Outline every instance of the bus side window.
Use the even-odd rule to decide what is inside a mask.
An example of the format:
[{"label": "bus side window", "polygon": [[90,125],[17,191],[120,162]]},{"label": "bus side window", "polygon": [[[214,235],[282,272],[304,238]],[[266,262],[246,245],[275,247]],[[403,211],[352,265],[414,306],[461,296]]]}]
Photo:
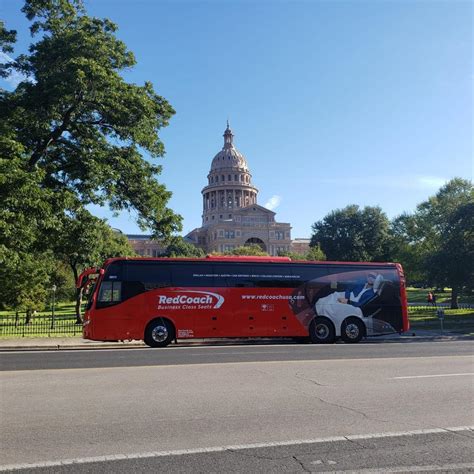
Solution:
[{"label": "bus side window", "polygon": [[126,263],[123,294],[124,292],[124,299],[127,299],[150,290],[167,287],[171,286],[171,282],[170,265],[162,262],[139,262],[130,261]]},{"label": "bus side window", "polygon": [[122,283],[118,281],[107,281],[109,282],[104,281],[101,286],[99,294],[98,301],[104,303],[113,303],[121,301],[121,287]]}]

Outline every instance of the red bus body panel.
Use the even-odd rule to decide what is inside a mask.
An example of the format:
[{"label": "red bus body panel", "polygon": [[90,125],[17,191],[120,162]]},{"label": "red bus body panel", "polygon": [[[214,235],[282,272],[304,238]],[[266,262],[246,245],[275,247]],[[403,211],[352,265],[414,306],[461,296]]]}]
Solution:
[{"label": "red bus body panel", "polygon": [[[315,316],[313,305],[304,303],[313,289],[288,287],[169,287],[153,289],[132,297],[118,304],[107,307],[96,309],[98,294],[107,266],[117,261],[190,262],[211,262],[283,263],[290,266],[294,264],[286,257],[212,257],[203,259],[137,258],[120,258],[108,259],[101,270],[94,292],[90,300],[89,308],[85,311],[83,337],[88,339],[105,341],[126,340],[143,340],[147,324],[155,318],[166,318],[172,322],[176,330],[176,338],[272,337],[308,337],[308,328],[311,321]],[[310,265],[314,264],[350,267],[354,265],[365,268],[385,266],[388,270],[398,272],[400,286],[400,299],[403,324],[401,332],[409,329],[405,283],[402,267],[398,264],[347,262],[307,262],[297,261],[297,265]]]}]

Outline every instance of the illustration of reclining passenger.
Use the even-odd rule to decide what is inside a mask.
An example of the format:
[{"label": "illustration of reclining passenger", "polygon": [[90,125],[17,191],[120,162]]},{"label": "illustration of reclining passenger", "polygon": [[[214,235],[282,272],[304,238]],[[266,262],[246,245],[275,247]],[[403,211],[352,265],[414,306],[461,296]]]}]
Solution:
[{"label": "illustration of reclining passenger", "polygon": [[376,296],[381,285],[384,280],[382,275],[371,272],[367,275],[367,282],[363,285],[358,285],[351,289],[344,291],[337,291],[332,293],[327,296],[318,299],[315,306],[317,314],[321,316],[326,316],[337,321],[341,321],[347,317],[352,316],[356,316],[363,317],[362,306],[370,301]]},{"label": "illustration of reclining passenger", "polygon": [[379,288],[383,280],[383,276],[372,272],[370,272],[367,277],[367,282],[363,285],[359,285],[351,290],[346,290],[344,296],[338,298],[338,303],[349,304],[353,306],[360,307],[372,299],[376,295]]}]

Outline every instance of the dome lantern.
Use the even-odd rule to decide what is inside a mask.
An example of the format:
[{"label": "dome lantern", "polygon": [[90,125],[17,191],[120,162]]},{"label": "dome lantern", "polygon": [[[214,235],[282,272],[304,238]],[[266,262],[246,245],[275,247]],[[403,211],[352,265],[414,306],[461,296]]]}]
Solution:
[{"label": "dome lantern", "polygon": [[223,149],[226,149],[233,148],[233,134],[229,126],[229,122],[227,119],[227,127],[224,133],[224,145]]}]

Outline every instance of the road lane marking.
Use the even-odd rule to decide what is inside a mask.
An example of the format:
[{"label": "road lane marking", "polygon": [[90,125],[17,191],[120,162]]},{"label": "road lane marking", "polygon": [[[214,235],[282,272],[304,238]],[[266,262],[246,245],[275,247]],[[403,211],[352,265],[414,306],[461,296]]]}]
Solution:
[{"label": "road lane marking", "polygon": [[[64,466],[69,465],[85,464],[145,458],[188,455],[263,448],[289,446],[305,444],[313,444],[383,438],[446,433],[465,431],[474,431],[474,426],[457,426],[459,427],[426,429],[397,432],[375,433],[371,434],[338,436],[301,440],[294,440],[260,443],[220,446],[198,448],[138,453],[127,454],[121,453],[120,454],[78,458],[39,462],[35,463],[28,463],[4,465],[0,465],[0,472],[40,468],[47,468]],[[375,472],[384,472],[382,469]]]},{"label": "road lane marking", "polygon": [[392,377],[391,380],[409,379],[428,378],[444,377],[465,376],[473,376],[474,374],[474,373],[455,373],[453,374],[440,374],[426,375],[406,376]]},{"label": "road lane marking", "polygon": [[369,474],[401,473],[424,472],[429,472],[440,471],[447,472],[458,471],[467,472],[468,469],[474,468],[474,463],[454,463],[456,464],[434,465],[425,465],[403,466],[399,466],[387,468],[359,469],[339,470],[325,471],[321,471],[320,474]]}]

